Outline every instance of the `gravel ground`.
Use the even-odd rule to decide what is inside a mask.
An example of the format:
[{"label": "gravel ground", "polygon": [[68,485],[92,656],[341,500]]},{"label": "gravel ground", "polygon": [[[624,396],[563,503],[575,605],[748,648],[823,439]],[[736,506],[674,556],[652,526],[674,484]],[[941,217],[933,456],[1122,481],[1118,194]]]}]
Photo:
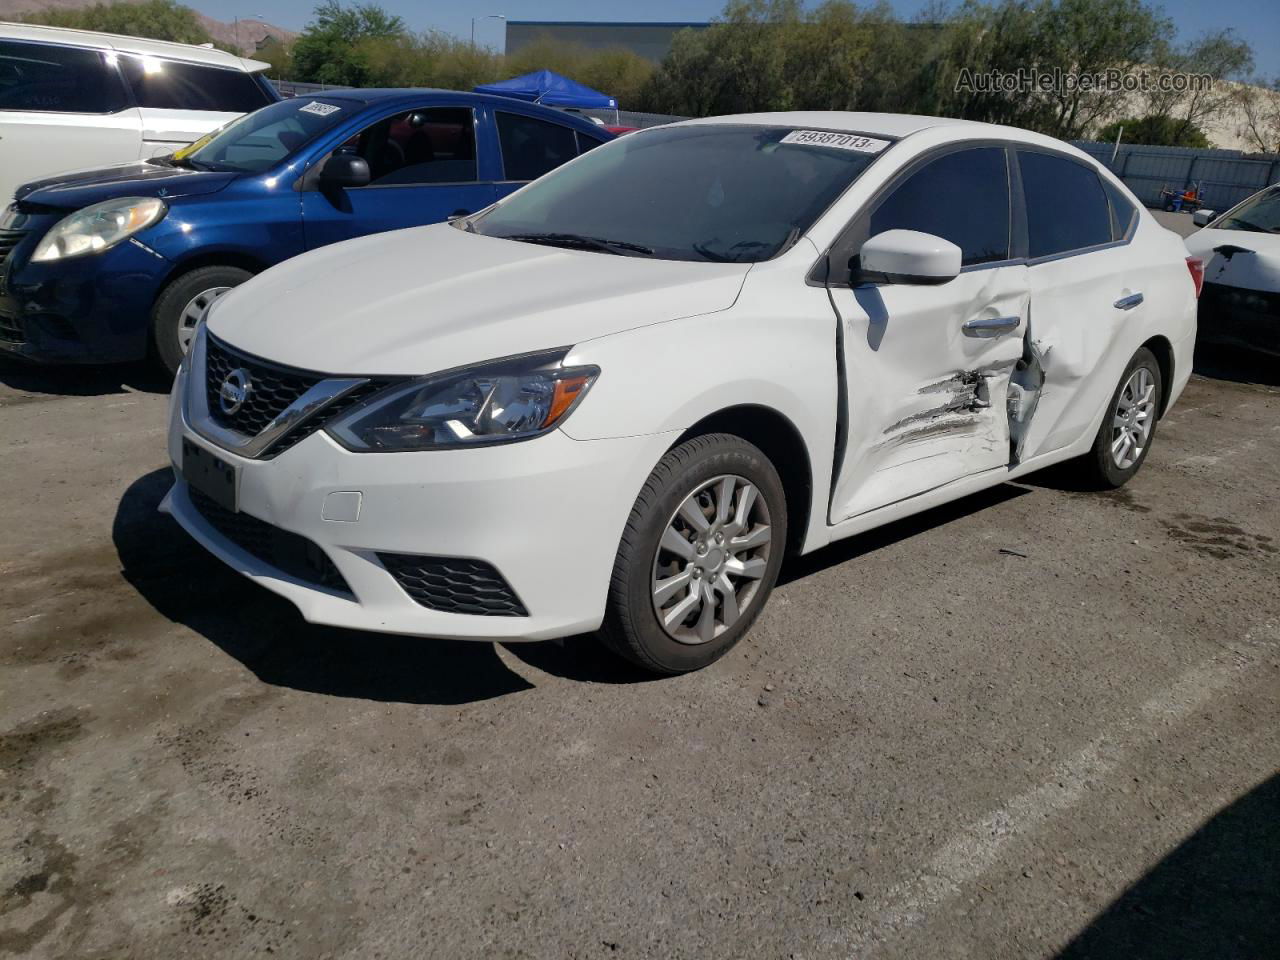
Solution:
[{"label": "gravel ground", "polygon": [[300,957],[737,957],[1269,957],[1280,935],[1280,517],[1275,497],[1280,440],[1280,380],[1273,365],[1220,354],[1205,358],[1135,482],[1113,495],[1080,493],[1052,475],[1005,486],[792,562],[752,635],[727,658],[698,675],[651,681],[608,659],[589,638],[509,647],[387,637],[306,626],[288,604],[230,574],[154,510],[166,487],[163,386],[143,371],[0,371],[0,501],[5,519],[0,644],[0,955],[47,958]]}]

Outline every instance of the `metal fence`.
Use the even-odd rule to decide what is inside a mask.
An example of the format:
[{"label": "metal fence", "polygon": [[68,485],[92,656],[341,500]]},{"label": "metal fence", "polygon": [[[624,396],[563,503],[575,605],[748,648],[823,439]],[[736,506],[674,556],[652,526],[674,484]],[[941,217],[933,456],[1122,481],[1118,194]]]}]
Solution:
[{"label": "metal fence", "polygon": [[288,97],[311,94],[332,90],[352,89],[350,87],[317,83],[312,83],[288,81],[270,78],[270,81],[283,96]]},{"label": "metal fence", "polygon": [[1162,206],[1161,189],[1179,192],[1199,186],[1205,208],[1224,211],[1266,186],[1280,181],[1280,154],[1245,154],[1240,151],[1121,144],[1113,159],[1114,144],[1078,141],[1075,145],[1109,167],[1147,206]]}]

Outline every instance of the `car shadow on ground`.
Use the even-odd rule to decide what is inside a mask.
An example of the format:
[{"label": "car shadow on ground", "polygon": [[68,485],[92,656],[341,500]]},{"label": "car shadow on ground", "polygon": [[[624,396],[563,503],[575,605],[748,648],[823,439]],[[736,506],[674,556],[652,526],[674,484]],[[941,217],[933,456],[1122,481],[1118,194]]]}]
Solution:
[{"label": "car shadow on ground", "polygon": [[[242,578],[198,545],[170,517],[158,513],[157,507],[172,483],[172,473],[166,469],[146,474],[131,485],[120,502],[113,524],[113,540],[125,580],[161,615],[195,631],[243,664],[265,683],[328,695],[389,702],[459,704],[491,699],[533,688],[530,682],[504,665],[493,643],[403,637],[307,624],[290,602]],[[504,647],[521,660],[548,673],[578,681],[622,684],[652,678],[610,656],[591,635],[553,643],[510,644]]]},{"label": "car shadow on ground", "polygon": [[162,394],[169,391],[174,379],[156,364],[144,363],[107,365],[103,366],[83,365],[43,365],[18,361],[6,357],[0,359],[0,383],[19,393],[37,395],[87,397],[113,395],[132,391]]},{"label": "car shadow on ground", "polygon": [[1058,960],[1152,960],[1179,957],[1230,960],[1276,956],[1280,933],[1280,775],[1273,776],[1216,814],[1097,916],[1058,956]]},{"label": "car shadow on ground", "polygon": [[1204,377],[1241,383],[1271,386],[1280,386],[1280,359],[1243,348],[1206,343],[1197,343],[1193,365],[1194,372]]},{"label": "car shadow on ground", "polygon": [[[1032,491],[1013,483],[1005,483],[843,540],[809,554],[788,558],[783,564],[778,581],[778,585],[784,585],[860,557],[954,521],[1024,495]],[[1008,544],[1010,548],[1016,549],[1017,544]]]}]

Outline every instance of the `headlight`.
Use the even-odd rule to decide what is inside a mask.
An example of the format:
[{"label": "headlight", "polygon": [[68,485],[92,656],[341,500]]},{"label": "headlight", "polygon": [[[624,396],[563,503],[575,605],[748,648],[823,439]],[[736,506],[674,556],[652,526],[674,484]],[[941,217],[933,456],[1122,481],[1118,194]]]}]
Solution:
[{"label": "headlight", "polygon": [[68,216],[52,227],[39,243],[31,257],[31,262],[43,262],[67,259],[102,252],[159,221],[167,211],[166,203],[156,198],[120,198],[91,205]]},{"label": "headlight", "polygon": [[357,452],[404,451],[474,446],[528,439],[551,430],[569,414],[599,374],[598,367],[560,367],[564,352],[509,359],[482,366],[425,378],[387,388],[325,428],[344,447]]}]

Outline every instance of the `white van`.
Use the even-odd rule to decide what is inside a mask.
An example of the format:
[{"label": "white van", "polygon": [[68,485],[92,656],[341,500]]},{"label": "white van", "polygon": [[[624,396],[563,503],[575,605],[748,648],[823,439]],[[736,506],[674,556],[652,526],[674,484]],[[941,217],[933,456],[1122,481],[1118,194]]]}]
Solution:
[{"label": "white van", "polygon": [[211,48],[35,25],[0,23],[0,211],[11,200],[16,189],[26,182],[71,169],[90,168],[168,154],[238,116],[280,99],[263,73],[270,65]]}]

